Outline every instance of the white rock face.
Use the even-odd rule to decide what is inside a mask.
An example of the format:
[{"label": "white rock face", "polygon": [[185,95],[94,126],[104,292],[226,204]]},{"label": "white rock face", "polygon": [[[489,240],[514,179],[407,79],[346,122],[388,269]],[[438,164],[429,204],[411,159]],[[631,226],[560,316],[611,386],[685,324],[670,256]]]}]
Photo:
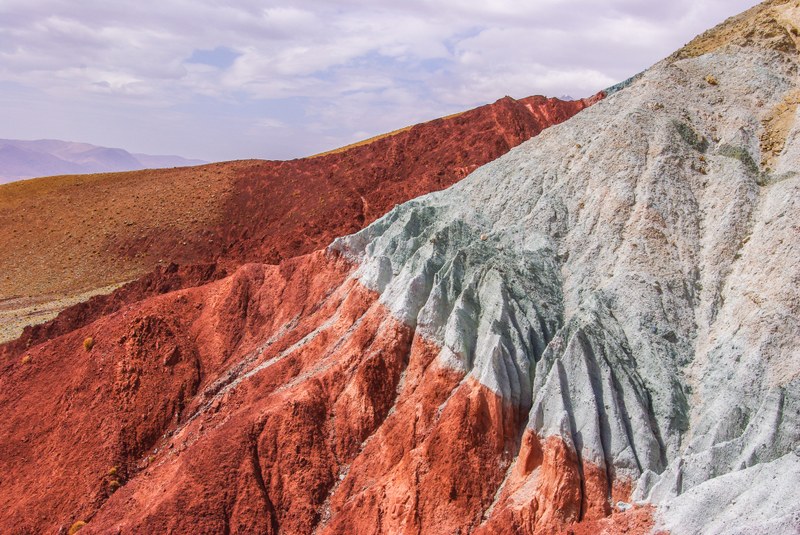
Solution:
[{"label": "white rock face", "polygon": [[[800,480],[800,456],[788,454],[772,462],[760,464],[711,479],[668,501],[659,509],[660,525],[672,533],[714,533],[734,535],[771,535],[777,533],[800,533],[800,485],[795,484]],[[787,481],[796,483],[782,488],[775,486]]]},{"label": "white rock face", "polygon": [[[508,400],[530,409],[528,428],[544,437],[555,434],[574,444],[581,458],[605,467],[611,476],[636,481],[634,499],[665,505],[660,521],[674,533],[733,532],[769,519],[769,533],[796,533],[800,482],[795,448],[800,442],[800,132],[792,107],[782,149],[768,159],[762,151],[774,111],[798,96],[798,55],[761,47],[728,45],[700,57],[658,63],[625,89],[483,167],[452,188],[404,204],[358,234],[337,240],[331,247],[358,261],[360,281],[377,291],[390,311],[442,346],[441,362],[466,372]],[[700,504],[716,508],[718,515],[704,514]]]}]

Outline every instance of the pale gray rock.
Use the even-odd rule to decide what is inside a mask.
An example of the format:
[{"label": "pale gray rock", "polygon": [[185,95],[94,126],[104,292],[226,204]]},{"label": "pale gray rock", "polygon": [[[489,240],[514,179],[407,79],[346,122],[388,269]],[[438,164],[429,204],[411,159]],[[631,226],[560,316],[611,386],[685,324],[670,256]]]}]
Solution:
[{"label": "pale gray rock", "polygon": [[[443,347],[439,362],[466,372],[497,393],[529,410],[528,428],[542,436],[559,435],[576,448],[581,459],[605,468],[612,477],[636,481],[634,499],[664,506],[659,522],[676,533],[731,533],[769,521],[771,533],[789,532],[796,525],[800,483],[794,449],[800,441],[800,158],[798,126],[793,117],[783,147],[767,167],[762,142],[770,113],[798,93],[798,55],[773,49],[731,44],[699,57],[663,60],[624,88],[565,123],[552,128],[477,171],[452,188],[405,203],[360,233],[337,240],[331,247],[357,261],[360,281],[377,292],[391,312]],[[704,516],[698,503],[723,509]],[[765,496],[770,491],[789,500]]]},{"label": "pale gray rock", "polygon": [[[758,464],[752,467],[713,478],[666,502],[659,509],[658,517],[659,527],[676,534],[774,535],[779,534],[793,535],[800,532],[800,485],[795,484],[800,480],[800,457],[793,454],[788,454],[772,462]],[[795,481],[794,485],[780,486],[784,481]]]}]

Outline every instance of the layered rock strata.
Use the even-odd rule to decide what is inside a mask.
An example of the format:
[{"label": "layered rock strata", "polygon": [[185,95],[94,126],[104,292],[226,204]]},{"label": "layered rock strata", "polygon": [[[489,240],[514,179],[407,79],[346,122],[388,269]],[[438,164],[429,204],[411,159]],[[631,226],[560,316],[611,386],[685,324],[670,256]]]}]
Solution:
[{"label": "layered rock strata", "polygon": [[[82,328],[30,348],[28,361],[7,365],[0,380],[0,404],[11,417],[1,423],[2,528],[13,532],[56,532],[79,519],[88,521],[82,532],[363,533],[796,533],[800,452],[800,275],[793,259],[800,258],[800,144],[792,105],[799,89],[797,43],[800,6],[773,0],[705,35],[686,52],[664,60],[601,102],[477,170],[454,186],[398,206],[360,232],[335,240],[327,249],[272,265],[247,264],[219,280],[133,303]],[[44,427],[41,413],[56,415]]]}]

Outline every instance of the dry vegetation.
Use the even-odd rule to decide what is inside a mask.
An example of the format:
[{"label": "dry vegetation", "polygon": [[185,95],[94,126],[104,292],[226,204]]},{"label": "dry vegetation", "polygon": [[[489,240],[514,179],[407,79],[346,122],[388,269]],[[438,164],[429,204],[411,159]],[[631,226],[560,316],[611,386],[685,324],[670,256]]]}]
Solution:
[{"label": "dry vegetation", "polygon": [[13,299],[22,299],[35,304],[47,295],[66,297],[133,279],[155,266],[165,253],[159,243],[170,247],[169,253],[179,257],[192,251],[181,250],[181,237],[197,234],[215,224],[230,188],[232,169],[238,165],[234,164],[214,164],[200,167],[103,174],[48,177],[17,182],[0,186],[0,276],[0,303]]}]

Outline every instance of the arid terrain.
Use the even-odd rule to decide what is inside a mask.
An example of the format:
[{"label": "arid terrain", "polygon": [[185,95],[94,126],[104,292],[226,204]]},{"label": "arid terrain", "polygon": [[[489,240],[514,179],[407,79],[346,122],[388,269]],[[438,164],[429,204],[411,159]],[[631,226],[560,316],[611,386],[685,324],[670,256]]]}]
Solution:
[{"label": "arid terrain", "polygon": [[714,28],[637,76],[584,101],[504,98],[489,106],[399,131],[317,157],[286,162],[241,161],[180,170],[35,180],[0,190],[3,249],[2,269],[15,269],[1,288],[13,308],[65,299],[132,281],[66,309],[0,349],[0,532],[16,533],[271,533],[645,534],[744,533],[794,534],[800,531],[800,273],[800,124],[796,121],[800,70],[800,2],[770,0]]},{"label": "arid terrain", "polygon": [[272,263],[321,248],[338,236],[359,230],[399,203],[419,195],[444,188],[551,125],[565,120],[602,96],[590,100],[565,102],[536,96],[518,101],[508,98],[455,116],[411,127],[405,131],[327,155],[291,161],[238,161],[187,168],[42,178],[0,186],[0,250],[10,252],[0,257],[0,306],[6,322],[0,342],[18,336],[23,326],[47,320],[78,297],[107,292],[109,287],[131,281],[162,265],[212,263],[228,268],[252,261]]}]

